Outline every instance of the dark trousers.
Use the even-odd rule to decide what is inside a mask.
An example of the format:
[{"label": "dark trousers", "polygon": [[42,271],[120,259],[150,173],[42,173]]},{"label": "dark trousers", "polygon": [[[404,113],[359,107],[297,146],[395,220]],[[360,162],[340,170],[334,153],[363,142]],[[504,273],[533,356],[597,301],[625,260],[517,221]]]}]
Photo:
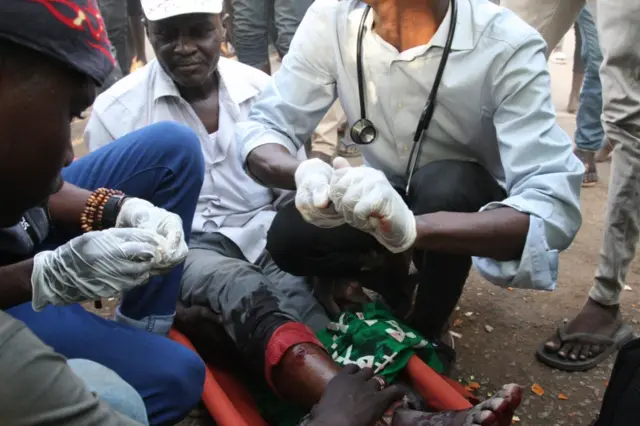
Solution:
[{"label": "dark trousers", "polygon": [[[267,247],[278,267],[291,274],[302,276],[337,277],[359,277],[363,264],[363,260],[373,252],[388,253],[372,236],[347,225],[329,229],[316,227],[304,221],[294,206],[290,205],[277,213],[268,235]],[[422,167],[413,176],[407,203],[416,215],[445,211],[452,212],[475,212],[490,202],[505,199],[505,193],[492,176],[480,165],[462,161],[446,160],[432,163]],[[439,252],[415,250],[413,260],[419,271],[419,284],[415,308],[410,324],[429,338],[437,338],[460,297],[471,266],[471,257]],[[392,288],[396,283],[389,281],[387,285]]]},{"label": "dark trousers", "polygon": [[618,354],[610,380],[606,391],[604,397],[599,417],[593,426],[625,426],[638,424],[640,421],[640,339],[635,339],[623,347]]}]

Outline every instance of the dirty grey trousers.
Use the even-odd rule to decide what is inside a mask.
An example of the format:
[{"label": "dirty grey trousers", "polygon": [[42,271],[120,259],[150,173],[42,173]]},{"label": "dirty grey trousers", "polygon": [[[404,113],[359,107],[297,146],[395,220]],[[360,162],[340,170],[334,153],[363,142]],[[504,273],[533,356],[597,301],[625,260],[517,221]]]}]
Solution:
[{"label": "dirty grey trousers", "polygon": [[[640,38],[640,2],[624,0],[587,0],[586,3],[595,20],[603,56],[600,74],[602,83],[603,105],[602,119],[605,132],[605,142],[614,146],[603,241],[594,284],[589,294],[592,299],[604,305],[618,305],[630,264],[634,257],[640,233],[640,50],[637,45]],[[510,9],[541,33],[550,48],[556,45],[573,24],[585,4],[585,0],[502,0],[501,5]]]},{"label": "dirty grey trousers", "polygon": [[264,324],[280,324],[291,321],[304,323],[315,332],[325,329],[329,320],[323,308],[315,298],[311,287],[305,279],[288,274],[279,269],[265,250],[254,263],[248,262],[236,244],[224,235],[218,233],[200,234],[191,234],[189,253],[185,263],[182,281],[181,301],[188,306],[197,305],[209,307],[219,315],[226,331],[249,361],[254,360],[256,365],[260,364],[270,335],[268,331],[274,329]]}]

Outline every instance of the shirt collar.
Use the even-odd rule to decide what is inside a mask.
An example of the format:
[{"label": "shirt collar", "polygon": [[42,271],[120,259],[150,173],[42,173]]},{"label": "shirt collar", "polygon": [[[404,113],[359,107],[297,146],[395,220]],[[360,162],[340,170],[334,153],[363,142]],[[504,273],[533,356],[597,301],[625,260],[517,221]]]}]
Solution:
[{"label": "shirt collar", "polygon": [[[475,44],[475,24],[473,18],[473,12],[470,0],[455,0],[457,7],[457,22],[454,37],[452,43],[452,50],[472,50]],[[446,44],[451,21],[451,6],[449,5],[447,12],[441,24],[427,47],[435,46],[443,48]],[[367,26],[369,30],[373,23],[374,15],[372,12],[367,19]],[[367,7],[361,2],[356,0],[353,7]]]},{"label": "shirt collar", "polygon": [[[451,49],[454,51],[459,50],[472,50],[475,44],[474,36],[475,36],[473,14],[470,0],[455,0],[457,8],[457,19],[454,36]],[[431,46],[445,47],[451,23],[451,16],[452,12],[450,4],[446,14],[441,24],[431,40]]]},{"label": "shirt collar", "polygon": [[[216,71],[220,77],[220,81],[226,90],[232,102],[238,106],[248,100],[258,95],[259,91],[256,87],[243,79],[241,74],[234,70],[237,65],[232,59],[221,57],[218,64]],[[163,97],[181,97],[180,93],[168,74],[162,68],[155,58],[152,64],[153,68],[152,73],[155,73],[155,80],[153,97],[154,102]]]}]

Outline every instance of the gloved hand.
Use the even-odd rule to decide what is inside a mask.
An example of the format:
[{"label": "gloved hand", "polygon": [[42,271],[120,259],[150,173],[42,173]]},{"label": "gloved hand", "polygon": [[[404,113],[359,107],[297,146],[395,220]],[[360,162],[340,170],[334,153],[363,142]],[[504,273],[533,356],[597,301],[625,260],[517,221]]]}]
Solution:
[{"label": "gloved hand", "polygon": [[307,425],[312,426],[367,426],[374,425],[391,405],[402,398],[404,393],[400,388],[394,385],[381,389],[383,384],[382,380],[373,377],[373,371],[369,368],[360,369],[356,364],[350,364],[343,368],[328,384],[319,403],[312,408]]},{"label": "gloved hand", "polygon": [[334,172],[331,180],[329,196],[337,211],[343,215],[346,222],[356,228],[371,234],[384,246],[393,253],[403,252],[412,247],[417,236],[415,216],[381,171],[368,167],[350,167],[345,159],[339,157],[334,160]]},{"label": "gloved hand", "polygon": [[329,187],[333,169],[330,165],[316,158],[304,161],[298,166],[295,174],[295,180],[297,189],[296,193],[295,202],[296,207],[304,219],[308,222],[319,227],[327,228],[336,227],[344,224],[345,222],[342,215],[337,213],[329,199]]},{"label": "gloved hand", "polygon": [[145,200],[137,198],[127,198],[124,202],[118,215],[116,221],[116,228],[132,228],[145,229],[156,233],[163,237],[166,242],[161,253],[163,257],[158,264],[162,266],[167,270],[178,264],[185,259],[188,252],[188,247],[186,242],[181,218],[177,215],[157,207]]},{"label": "gloved hand", "polygon": [[[41,310],[48,304],[61,305],[113,296],[121,292],[146,283],[151,277],[164,271],[165,265],[160,262],[166,257],[162,254],[167,244],[166,240],[153,231],[131,228],[121,229],[113,228],[108,230],[85,233],[52,251],[39,252],[33,259],[33,269],[31,277],[32,291],[32,304],[35,311]],[[178,263],[185,259],[174,259]]]}]

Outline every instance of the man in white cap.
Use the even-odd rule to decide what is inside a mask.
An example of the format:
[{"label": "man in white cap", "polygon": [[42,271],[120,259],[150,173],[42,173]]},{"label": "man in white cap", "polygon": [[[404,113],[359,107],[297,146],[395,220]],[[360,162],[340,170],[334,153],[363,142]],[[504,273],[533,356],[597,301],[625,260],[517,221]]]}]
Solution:
[{"label": "man in white cap", "polygon": [[[143,0],[142,4],[147,20],[147,32],[157,58],[145,67],[122,80],[97,98],[84,136],[90,150],[94,151],[135,130],[165,120],[178,121],[197,132],[205,161],[205,175],[193,222],[189,253],[182,278],[182,300],[185,305],[210,308],[220,317],[225,330],[248,362],[284,396],[289,396],[309,405],[317,402],[327,381],[340,370],[317,340],[315,333],[327,326],[328,318],[318,303],[305,279],[284,273],[274,263],[265,249],[267,233],[283,193],[261,186],[246,174],[235,141],[235,124],[247,119],[251,107],[270,77],[258,69],[220,56],[220,45],[224,35],[221,0]],[[288,364],[296,355],[288,349],[301,345],[311,359],[294,367],[277,370],[276,365]],[[201,328],[220,328],[219,324],[205,321]],[[314,365],[317,374],[308,371]]]}]

